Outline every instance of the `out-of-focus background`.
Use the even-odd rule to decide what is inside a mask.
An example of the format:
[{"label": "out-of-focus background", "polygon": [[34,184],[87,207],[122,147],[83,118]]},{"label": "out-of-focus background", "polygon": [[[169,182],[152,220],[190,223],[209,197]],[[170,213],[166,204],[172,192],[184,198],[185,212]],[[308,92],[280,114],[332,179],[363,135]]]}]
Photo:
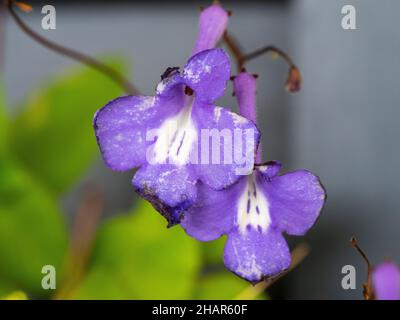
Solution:
[{"label": "out-of-focus background", "polygon": [[[395,0],[380,2],[373,0],[289,1],[222,1],[223,6],[233,11],[228,28],[248,52],[271,43],[289,53],[302,72],[304,85],[299,93],[289,95],[283,87],[288,68],[283,61],[264,56],[247,64],[248,71],[259,74],[258,91],[259,125],[262,131],[265,161],[275,159],[283,162],[286,171],[305,167],[319,175],[328,192],[328,200],[320,220],[304,239],[290,237],[291,247],[305,239],[311,247],[311,253],[297,269],[273,286],[269,292],[270,298],[305,299],[361,299],[361,285],[366,276],[366,266],[349,244],[350,235],[356,235],[371,261],[377,263],[388,257],[400,261],[399,236],[400,210],[398,206],[400,172],[397,166],[400,162],[399,138],[400,94],[398,87],[400,40],[398,35],[400,2]],[[143,94],[152,95],[162,72],[168,67],[184,65],[191,52],[196,37],[199,6],[208,6],[208,1],[188,2],[116,1],[83,5],[77,2],[52,1],[57,11],[57,30],[41,30],[41,7],[48,2],[33,1],[34,12],[20,15],[34,30],[54,41],[94,56],[120,56],[127,64],[126,73]],[[77,63],[44,48],[27,37],[3,12],[0,23],[0,45],[8,114],[14,118],[34,99],[37,88],[49,86],[60,72],[76,67]],[[60,187],[60,204],[66,221],[71,225],[87,182],[94,183],[105,191],[104,220],[128,211],[137,200],[130,185],[131,173],[116,173],[106,168],[96,152],[95,161],[67,188]],[[357,290],[343,290],[341,286],[341,268],[348,264],[355,265],[357,272]],[[355,5],[357,30],[343,30],[341,26],[341,8],[347,4]],[[92,103],[90,99],[70,98],[68,92],[61,90],[63,94],[59,108],[81,109],[80,103]],[[41,149],[29,148],[30,138],[21,138],[17,151],[23,162]],[[36,116],[27,112],[23,118],[33,133],[43,119],[37,113],[44,110],[32,103]],[[118,252],[110,243],[104,265],[112,265],[125,251]],[[68,173],[70,157],[55,159],[54,170]],[[230,86],[220,104],[237,108]],[[78,84],[84,94],[86,86],[95,96],[97,88],[90,83],[92,74]],[[117,286],[102,286],[105,280],[99,276],[98,290],[118,291]],[[80,139],[80,127],[72,126],[71,139]],[[213,288],[214,298],[224,286],[222,282]],[[1,214],[2,231],[10,228]],[[47,166],[46,159],[31,166]],[[32,221],[23,219],[18,223],[36,223],[33,216]],[[57,144],[57,129],[55,131],[52,143]],[[59,186],[58,181],[51,181],[50,186]],[[18,274],[12,273],[11,279],[19,279]],[[136,241],[151,241],[144,237]],[[12,132],[18,135],[18,126]],[[154,226],[143,225],[144,230]],[[123,272],[130,273],[128,265]],[[21,289],[11,284],[11,289]],[[99,98],[98,107],[104,102]],[[8,241],[4,235],[0,241]],[[171,261],[177,257],[167,256]],[[74,123],[82,120],[76,117]],[[168,231],[161,237],[168,237]]]}]

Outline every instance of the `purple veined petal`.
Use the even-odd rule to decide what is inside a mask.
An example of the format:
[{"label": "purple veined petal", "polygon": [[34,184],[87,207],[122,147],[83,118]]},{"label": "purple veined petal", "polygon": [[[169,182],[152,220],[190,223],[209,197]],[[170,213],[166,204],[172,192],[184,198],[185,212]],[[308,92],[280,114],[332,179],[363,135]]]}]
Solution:
[{"label": "purple veined petal", "polygon": [[303,235],[312,227],[319,215],[325,202],[326,194],[324,189],[318,177],[306,170],[300,170],[271,178],[264,171],[257,170],[257,185],[267,199],[269,211],[272,219],[279,230],[284,231],[291,235]]},{"label": "purple veined petal", "polygon": [[183,77],[187,85],[195,91],[196,99],[211,102],[223,95],[227,82],[230,77],[230,60],[226,53],[221,49],[212,49],[203,51],[191,57],[183,71]]},{"label": "purple veined petal", "polygon": [[123,96],[112,101],[96,112],[93,123],[97,140],[99,146],[104,160],[107,166],[114,170],[118,170],[122,171],[134,168],[146,163],[146,152],[149,146],[154,142],[148,137],[149,132],[161,126],[165,120],[179,113],[185,106],[185,96],[183,92],[183,85],[175,80],[173,87],[164,81],[163,86],[167,88],[164,95],[157,95],[156,97],[144,96]]},{"label": "purple veined petal", "polygon": [[132,181],[133,186],[138,193],[152,204],[167,220],[170,227],[180,222],[181,217],[184,211],[190,207],[196,199],[197,195],[196,184],[196,180],[189,168],[186,166],[177,166],[169,164],[162,164],[158,165],[146,165],[140,168],[136,173]]},{"label": "purple veined petal", "polygon": [[199,182],[198,185],[198,190],[197,199],[195,203],[190,209],[186,211],[182,220],[181,225],[190,236],[200,241],[212,241],[229,232],[230,232],[234,225],[234,216],[237,211],[237,201],[245,186],[246,182],[246,178],[242,177],[238,182],[226,189],[220,190],[214,190],[203,183]]},{"label": "purple veined petal", "polygon": [[157,125],[157,110],[154,97],[145,97],[127,96],[115,99],[97,112],[94,118],[94,126],[97,139],[105,163],[113,170],[127,170],[138,166],[144,163],[145,159],[146,149],[150,143],[146,141],[146,125]]},{"label": "purple veined petal", "polygon": [[221,38],[227,27],[228,21],[228,12],[222,8],[219,4],[213,4],[202,11],[200,15],[198,37],[192,55],[196,54],[201,51],[209,49],[214,48],[218,42]]},{"label": "purple veined petal", "polygon": [[212,188],[217,190],[228,187],[234,183],[242,176],[253,173],[255,151],[260,138],[260,134],[253,122],[234,113],[225,108],[199,102],[193,108],[193,119],[197,126],[199,134],[198,145],[198,155],[197,153],[198,164],[194,166],[200,180]]},{"label": "purple veined petal", "polygon": [[375,299],[380,300],[400,300],[400,268],[395,264],[391,262],[384,262],[374,268],[372,274],[372,281]]},{"label": "purple veined petal", "polygon": [[279,231],[270,226],[267,230],[262,231],[249,226],[244,232],[238,228],[228,234],[228,238],[224,250],[224,263],[229,270],[241,277],[253,283],[261,281],[266,277],[274,276],[284,271],[290,266],[291,260],[290,252],[287,243]]}]

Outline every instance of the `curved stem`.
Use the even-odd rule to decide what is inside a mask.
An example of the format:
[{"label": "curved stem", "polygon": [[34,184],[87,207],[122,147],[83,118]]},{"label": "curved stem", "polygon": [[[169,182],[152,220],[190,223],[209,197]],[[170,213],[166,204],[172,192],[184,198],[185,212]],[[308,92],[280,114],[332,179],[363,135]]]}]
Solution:
[{"label": "curved stem", "polygon": [[102,73],[111,79],[121,87],[126,93],[133,94],[137,94],[138,90],[124,77],[119,73],[110,67],[91,57],[69,48],[65,47],[46,39],[28,27],[16,13],[13,7],[14,0],[9,0],[4,3],[16,23],[24,33],[43,46],[51,50],[87,65],[92,68]]},{"label": "curved stem", "polygon": [[227,32],[225,32],[223,38],[223,39],[227,46],[234,56],[237,64],[238,71],[242,70],[246,62],[253,59],[258,57],[263,54],[270,52],[276,55],[286,61],[290,68],[298,68],[295,64],[288,54],[287,54],[282,50],[274,46],[269,45],[246,54],[244,54],[237,40]]},{"label": "curved stem", "polygon": [[272,53],[280,57],[288,63],[288,64],[291,68],[293,67],[297,68],[292,59],[284,51],[274,46],[270,45],[256,50],[243,56],[242,57],[242,63],[253,59],[265,53],[271,52]]},{"label": "curved stem", "polygon": [[246,62],[260,56],[265,53],[271,52],[278,57],[282,58],[289,66],[289,71],[287,79],[285,84],[286,88],[289,92],[295,92],[300,90],[302,80],[300,72],[298,68],[288,54],[287,54],[282,50],[276,47],[271,45],[261,48],[249,53],[244,54],[238,42],[232,36],[225,32],[223,38],[225,43],[235,58],[237,66],[238,72],[244,71],[244,66]]},{"label": "curved stem", "polygon": [[363,294],[365,299],[368,300],[372,299],[372,290],[371,277],[371,273],[372,267],[368,258],[364,252],[360,247],[355,237],[353,236],[350,240],[351,245],[353,246],[365,261],[367,265],[367,282],[363,285],[364,289]]},{"label": "curved stem", "polygon": [[238,42],[226,31],[223,36],[223,40],[233,55],[236,61],[237,69],[238,72],[242,71],[244,65],[243,56],[242,50]]}]

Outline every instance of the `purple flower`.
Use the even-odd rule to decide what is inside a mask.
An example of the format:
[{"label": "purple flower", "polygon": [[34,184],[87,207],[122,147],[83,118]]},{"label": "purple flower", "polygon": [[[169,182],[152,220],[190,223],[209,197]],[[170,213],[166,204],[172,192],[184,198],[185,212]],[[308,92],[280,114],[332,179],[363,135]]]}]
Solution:
[{"label": "purple flower", "polygon": [[227,27],[228,23],[228,15],[227,11],[222,8],[217,2],[202,11],[200,15],[199,24],[199,34],[193,51],[193,55],[201,51],[208,49],[214,48],[218,42],[221,38]]},{"label": "purple flower", "polygon": [[[252,122],[225,109],[214,105],[214,101],[223,95],[226,84],[230,76],[230,60],[222,49],[208,49],[215,45],[226,26],[225,11],[216,4],[201,13],[199,37],[195,49],[196,54],[190,58],[182,72],[177,68],[168,68],[157,87],[155,96],[126,96],[115,99],[97,112],[94,119],[95,134],[105,163],[113,170],[128,170],[134,168],[139,168],[134,177],[132,183],[137,192],[151,203],[173,225],[179,222],[182,214],[186,210],[197,200],[197,182],[199,181],[213,189],[222,189],[236,182],[239,177],[237,173],[244,170],[251,170],[254,160],[254,152],[260,135]],[[212,133],[219,132],[235,134],[235,142],[239,142],[243,149],[228,151],[235,154],[235,161],[224,161],[230,157],[224,153],[229,141],[224,138],[216,142],[219,148],[216,153],[209,141],[212,137],[202,133]],[[214,161],[208,157],[209,151],[221,161]]]},{"label": "purple flower", "polygon": [[[291,235],[304,235],[315,222],[324,204],[326,196],[323,188],[317,176],[306,170],[300,170],[282,175],[278,175],[282,164],[278,162],[269,162],[257,165],[249,176],[242,176],[234,185],[222,190],[213,190],[203,184],[199,184],[197,201],[185,214],[181,224],[189,235],[201,241],[211,241],[226,233],[227,237],[224,252],[224,262],[228,269],[243,278],[253,283],[259,282],[265,278],[276,275],[289,267],[291,259],[288,246],[282,235],[283,231]],[[240,113],[255,121],[255,99],[256,85],[254,77],[246,72],[241,72],[234,80],[234,89],[239,102]],[[261,153],[257,152],[257,161],[261,162]]]},{"label": "purple flower", "polygon": [[372,275],[372,279],[374,294],[376,300],[400,300],[400,268],[395,264],[391,262],[385,262],[380,264],[373,269]]}]

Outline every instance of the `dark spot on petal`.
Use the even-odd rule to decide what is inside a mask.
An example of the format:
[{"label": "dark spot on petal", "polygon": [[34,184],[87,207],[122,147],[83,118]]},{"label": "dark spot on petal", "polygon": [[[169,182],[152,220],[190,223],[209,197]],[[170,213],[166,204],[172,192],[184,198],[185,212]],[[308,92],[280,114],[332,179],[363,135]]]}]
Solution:
[{"label": "dark spot on petal", "polygon": [[247,204],[247,213],[249,213],[250,209],[250,204],[251,206],[250,201],[250,199],[248,199]]},{"label": "dark spot on petal", "polygon": [[262,228],[259,224],[257,227],[258,232],[262,233]]},{"label": "dark spot on petal", "polygon": [[168,67],[165,72],[161,75],[161,80],[163,80],[171,76],[171,75],[179,70],[179,67]]},{"label": "dark spot on petal", "polygon": [[184,91],[186,95],[191,96],[194,94],[193,88],[192,90],[190,87],[186,86]]},{"label": "dark spot on petal", "polygon": [[260,214],[259,208],[257,204],[256,207],[257,214]]}]

